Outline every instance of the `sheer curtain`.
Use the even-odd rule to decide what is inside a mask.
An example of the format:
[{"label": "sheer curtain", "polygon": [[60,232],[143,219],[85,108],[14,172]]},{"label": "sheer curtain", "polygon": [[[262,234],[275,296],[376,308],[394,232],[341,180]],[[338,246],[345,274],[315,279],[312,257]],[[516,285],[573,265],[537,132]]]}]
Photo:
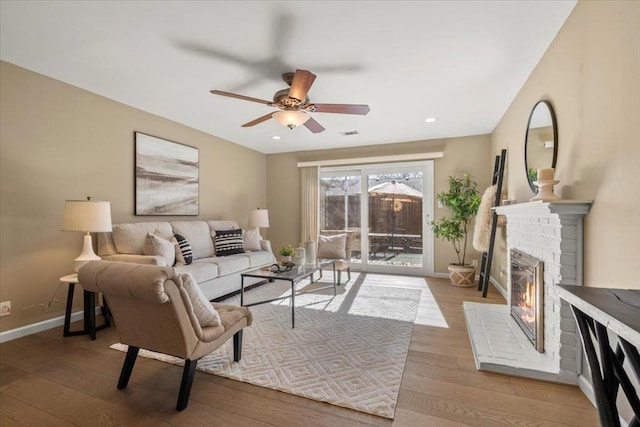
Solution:
[{"label": "sheer curtain", "polygon": [[312,240],[316,242],[318,229],[318,202],[319,180],[319,166],[300,167],[301,177],[301,242]]}]

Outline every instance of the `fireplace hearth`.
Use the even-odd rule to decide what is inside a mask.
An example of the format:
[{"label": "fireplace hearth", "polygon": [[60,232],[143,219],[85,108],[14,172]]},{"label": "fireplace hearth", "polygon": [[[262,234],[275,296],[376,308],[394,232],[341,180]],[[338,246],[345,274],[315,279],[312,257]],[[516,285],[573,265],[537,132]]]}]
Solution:
[{"label": "fireplace hearth", "polygon": [[511,290],[510,313],[538,352],[544,352],[544,283],[543,262],[516,249],[511,249]]}]

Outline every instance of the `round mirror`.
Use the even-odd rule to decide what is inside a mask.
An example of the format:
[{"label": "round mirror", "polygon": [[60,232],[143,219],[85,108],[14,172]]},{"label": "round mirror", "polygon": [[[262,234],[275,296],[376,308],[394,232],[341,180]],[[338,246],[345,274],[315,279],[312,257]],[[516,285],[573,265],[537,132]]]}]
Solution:
[{"label": "round mirror", "polygon": [[525,164],[527,179],[532,192],[537,193],[537,188],[533,183],[537,178],[537,170],[543,168],[555,168],[556,164],[558,141],[557,128],[555,115],[552,107],[549,101],[540,100],[533,108],[529,117],[525,142]]}]

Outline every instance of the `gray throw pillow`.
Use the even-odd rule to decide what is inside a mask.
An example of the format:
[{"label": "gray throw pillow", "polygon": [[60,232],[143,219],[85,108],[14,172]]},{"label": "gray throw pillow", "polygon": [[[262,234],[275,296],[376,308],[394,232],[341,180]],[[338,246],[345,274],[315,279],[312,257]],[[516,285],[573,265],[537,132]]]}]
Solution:
[{"label": "gray throw pillow", "polygon": [[201,327],[213,327],[221,325],[221,320],[218,313],[202,292],[199,286],[190,274],[181,274],[182,281],[182,285],[190,300],[195,315]]},{"label": "gray throw pillow", "polygon": [[258,229],[252,228],[254,229],[249,229],[244,231],[243,237],[244,245],[244,249],[248,251],[261,251],[261,245],[260,241],[261,241],[260,235]]},{"label": "gray throw pillow", "polygon": [[317,258],[334,259],[342,259],[346,258],[346,245],[347,233],[330,235],[319,235]]},{"label": "gray throw pillow", "polygon": [[151,254],[154,255],[162,256],[165,258],[167,266],[173,266],[175,263],[175,245],[174,243],[155,234],[148,233],[147,237],[148,241],[153,253]]}]

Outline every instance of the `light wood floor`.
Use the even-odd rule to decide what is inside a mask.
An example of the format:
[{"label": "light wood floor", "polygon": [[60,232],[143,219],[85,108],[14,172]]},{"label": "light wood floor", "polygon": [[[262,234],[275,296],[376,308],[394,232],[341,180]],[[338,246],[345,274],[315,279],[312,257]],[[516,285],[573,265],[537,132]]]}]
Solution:
[{"label": "light wood floor", "polygon": [[[355,426],[359,425],[394,426],[498,426],[507,425],[530,426],[598,426],[596,411],[577,387],[567,386],[476,371],[462,311],[462,301],[481,301],[489,303],[504,303],[503,298],[492,288],[487,299],[482,299],[474,288],[459,289],[448,285],[446,280],[427,278],[428,285],[449,328],[416,324],[414,328],[394,421],[215,376],[196,372],[189,407],[179,414],[175,409],[182,368],[145,358],[138,358],[128,388],[118,392],[116,385],[124,354],[110,349],[109,345],[119,340],[114,327],[99,332],[96,342],[85,336],[63,338],[61,327],[5,343],[0,345],[0,424],[4,427],[16,425],[55,426],[82,425],[281,426]],[[434,313],[422,313],[421,318],[429,318]]]}]

